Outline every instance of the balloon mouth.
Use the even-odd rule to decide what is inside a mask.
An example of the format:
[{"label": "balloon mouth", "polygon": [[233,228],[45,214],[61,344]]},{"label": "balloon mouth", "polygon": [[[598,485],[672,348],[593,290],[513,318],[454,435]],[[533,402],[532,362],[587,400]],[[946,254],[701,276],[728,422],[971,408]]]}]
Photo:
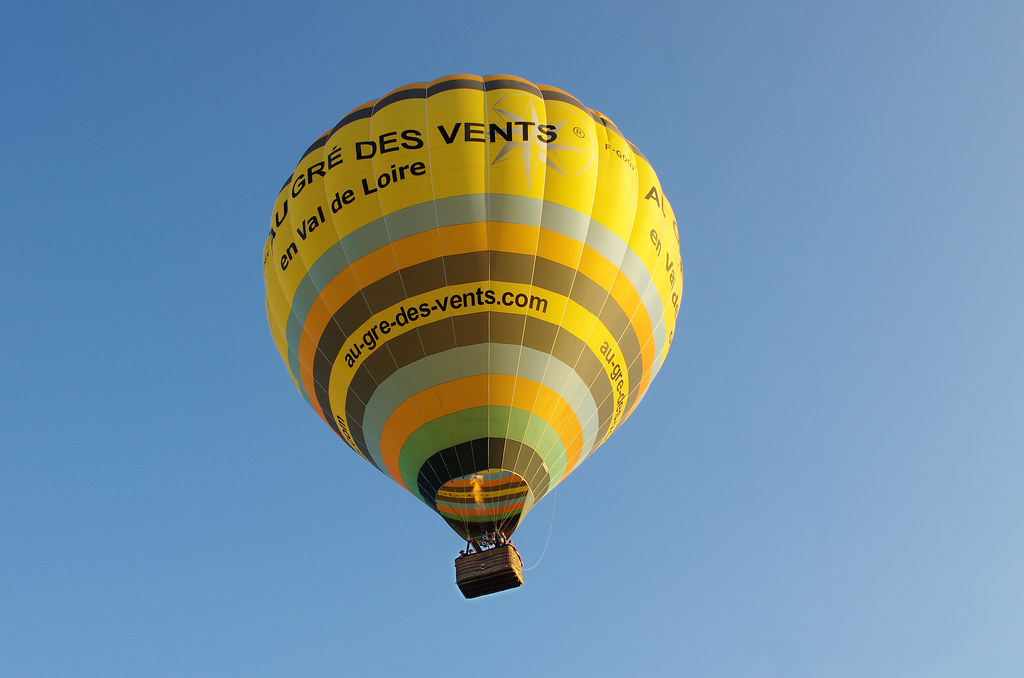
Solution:
[{"label": "balloon mouth", "polygon": [[526,513],[532,508],[535,501],[534,493],[523,477],[512,471],[501,469],[488,469],[450,479],[440,488],[435,497],[435,508],[456,533],[468,541],[489,533],[500,533],[507,537],[513,533]]}]

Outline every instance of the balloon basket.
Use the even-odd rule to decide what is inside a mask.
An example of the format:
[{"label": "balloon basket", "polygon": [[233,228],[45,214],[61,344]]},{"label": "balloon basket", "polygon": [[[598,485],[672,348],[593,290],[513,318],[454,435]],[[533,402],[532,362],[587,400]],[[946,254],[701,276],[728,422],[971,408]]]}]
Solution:
[{"label": "balloon basket", "polygon": [[523,585],[522,560],[514,546],[508,544],[469,554],[460,556],[455,560],[456,574],[456,582],[464,597],[468,599],[490,594],[518,587]]}]

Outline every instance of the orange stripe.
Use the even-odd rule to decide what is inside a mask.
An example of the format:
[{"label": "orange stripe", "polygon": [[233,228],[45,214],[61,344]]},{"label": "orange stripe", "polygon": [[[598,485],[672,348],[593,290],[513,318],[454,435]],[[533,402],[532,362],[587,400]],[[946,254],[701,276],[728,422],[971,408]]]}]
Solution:
[{"label": "orange stripe", "polygon": [[572,468],[578,461],[582,448],[582,429],[574,411],[560,395],[543,384],[512,375],[484,374],[457,379],[434,386],[410,397],[393,411],[384,425],[381,443],[381,453],[389,474],[404,487],[399,469],[399,458],[402,447],[411,434],[428,422],[449,414],[484,405],[509,406],[534,413],[549,423],[559,436],[566,449],[568,468]]},{"label": "orange stripe", "polygon": [[458,489],[456,490],[470,489],[476,487],[489,487],[507,483],[522,482],[521,480],[517,481],[513,480],[513,476],[507,476],[507,477],[495,480],[484,480],[476,479],[454,480],[448,481],[445,485],[445,489]]},{"label": "orange stripe", "polygon": [[[314,363],[317,345],[335,310],[339,308],[360,289],[353,276],[351,267],[347,267],[336,275],[324,288],[320,290],[306,317],[298,348],[298,356],[301,367],[302,381],[306,391],[311,397],[311,405],[323,417],[325,416],[315,396],[312,368]],[[314,331],[313,335],[307,334]]]},{"label": "orange stripe", "polygon": [[519,503],[498,509],[457,509],[446,504],[436,506],[443,513],[464,516],[482,516],[489,515],[500,516],[517,512],[522,510],[525,502]]}]

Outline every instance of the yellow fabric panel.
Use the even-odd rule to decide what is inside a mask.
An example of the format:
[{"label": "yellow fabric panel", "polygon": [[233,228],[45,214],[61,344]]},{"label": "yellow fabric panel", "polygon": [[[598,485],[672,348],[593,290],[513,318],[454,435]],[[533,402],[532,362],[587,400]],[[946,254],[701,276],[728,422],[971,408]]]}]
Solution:
[{"label": "yellow fabric panel", "polygon": [[663,267],[665,253],[663,244],[664,218],[660,202],[661,188],[655,175],[646,161],[638,156],[634,156],[637,163],[638,187],[634,226],[628,240],[629,246],[641,259],[654,280],[658,270]]},{"label": "yellow fabric panel", "polygon": [[547,167],[547,173],[544,196],[545,200],[563,205],[586,215],[592,215],[595,204],[600,166],[598,155],[596,125],[592,116],[581,108],[557,99],[547,99],[546,104],[547,123],[554,128],[553,133],[557,133],[557,138],[540,149]]},{"label": "yellow fabric panel", "polygon": [[667,232],[665,237],[666,247],[675,260],[676,264],[675,268],[676,274],[671,284],[671,292],[669,297],[670,315],[665,316],[668,328],[668,335],[661,358],[664,360],[673,340],[676,322],[679,312],[683,288],[684,275],[680,251],[678,224],[671,205],[667,200],[665,201],[667,212],[666,218]]},{"label": "yellow fabric panel", "polygon": [[381,205],[372,192],[367,196],[367,191],[376,188],[372,157],[359,159],[360,150],[369,151],[368,143],[372,141],[371,122],[369,116],[348,122],[333,131],[324,148],[326,162],[330,166],[324,184],[331,206],[331,213],[338,241],[381,216]]},{"label": "yellow fabric panel", "polygon": [[642,195],[638,207],[638,222],[649,226],[649,233],[645,239],[639,228],[635,234],[635,248],[655,249],[650,246],[656,240],[660,245],[660,253],[651,272],[653,281],[663,304],[663,313],[667,331],[674,324],[675,310],[672,299],[672,294],[681,280],[678,246],[672,223],[668,217],[669,213],[668,201],[664,198],[659,180],[647,162],[640,162]]},{"label": "yellow fabric panel", "polygon": [[[365,185],[361,179],[358,187],[360,192],[379,202],[381,211],[385,216],[403,208],[433,200],[433,188],[425,125],[425,98],[412,98],[394,102],[374,111],[370,121],[369,136],[360,147],[362,162],[366,167]],[[395,92],[411,90],[421,94],[427,84],[422,83],[400,89]]]},{"label": "yellow fabric panel", "polygon": [[301,160],[294,173],[292,181],[286,189],[287,210],[282,206],[284,220],[277,229],[274,247],[278,260],[275,272],[284,293],[290,299],[312,264],[325,250],[337,240],[334,230],[328,220],[329,208],[325,212],[323,178],[320,174],[322,170],[321,149],[316,149]]},{"label": "yellow fabric panel", "polygon": [[604,125],[599,125],[594,128],[598,146],[597,159],[599,173],[595,199],[591,214],[593,219],[609,228],[625,243],[629,243],[635,215],[639,180],[637,174],[635,157],[627,141]]},{"label": "yellow fabric panel", "polygon": [[[485,120],[486,105],[484,91],[468,89],[455,89],[437,93],[429,98],[426,109],[426,135],[430,161],[429,168],[435,200],[452,196],[483,193],[487,191],[487,174],[488,152],[486,143],[463,142],[465,135],[461,123]],[[452,142],[447,144],[438,127],[443,127],[446,133],[452,135]],[[464,76],[481,81],[477,76]],[[455,130],[455,123],[460,123],[460,129]]]},{"label": "yellow fabric panel", "polygon": [[[544,144],[538,139],[538,125],[546,124],[544,99],[536,93],[517,89],[498,88],[486,91],[486,104],[472,121],[483,122],[487,127],[482,135],[476,133],[477,128],[470,128],[470,138],[483,138],[488,141],[480,145],[486,146],[488,190],[493,193],[527,196],[540,199],[545,196],[545,174],[540,152]],[[500,80],[513,80],[526,82],[518,79],[501,77]],[[499,78],[488,77],[484,79],[493,82]],[[464,129],[461,138],[464,142],[466,137]]]}]

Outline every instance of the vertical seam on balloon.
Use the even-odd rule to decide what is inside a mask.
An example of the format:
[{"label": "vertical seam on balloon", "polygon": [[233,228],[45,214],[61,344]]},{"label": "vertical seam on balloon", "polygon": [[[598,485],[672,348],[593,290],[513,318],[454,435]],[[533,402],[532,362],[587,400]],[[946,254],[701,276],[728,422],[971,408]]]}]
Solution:
[{"label": "vertical seam on balloon", "polygon": [[[300,330],[300,344],[295,347],[297,360],[301,366],[301,335],[308,336],[319,354],[332,361],[332,359],[321,351],[315,338],[310,335],[305,326],[305,318],[300,318],[294,311],[294,307],[295,299],[302,285],[302,280],[296,287],[288,301],[290,309]],[[309,279],[311,285],[317,293],[314,303],[320,300],[320,289],[310,274],[311,267],[303,255],[304,248],[298,248],[296,252],[295,256],[300,262],[305,272],[304,279]],[[310,379],[314,384],[314,386],[320,386],[329,392],[329,384],[323,384],[317,380],[312,365],[309,365]],[[326,420],[327,413],[320,405],[315,392],[310,396],[315,408],[321,412]],[[292,210],[286,217],[289,223],[289,228],[294,230],[294,219],[298,214],[297,210]],[[325,139],[325,143],[320,147],[321,159],[323,154],[326,150],[327,145]],[[368,457],[360,450],[353,447],[357,453],[369,461]],[[308,150],[307,154],[303,156],[297,166],[301,166],[308,156]],[[336,424],[332,421],[328,421],[328,424],[337,432]],[[326,188],[324,184],[323,189],[326,198]],[[321,184],[325,183],[321,180]],[[347,440],[344,441],[349,444]]]},{"label": "vertical seam on balloon", "polygon": [[[376,193],[376,198],[381,216],[381,223],[384,229],[385,237],[394,262],[394,268],[402,287],[402,297],[408,298],[408,290],[403,273],[394,247],[388,222],[388,215],[383,203],[382,194],[379,189]],[[370,159],[372,179],[376,182],[379,154],[375,153]],[[370,128],[370,141],[374,139],[374,127],[375,119],[379,109],[375,104],[369,120]],[[410,328],[415,335],[423,353],[426,353],[421,332],[419,327]],[[390,345],[390,342],[383,342],[397,370],[399,365]],[[364,404],[363,422],[369,416],[379,419],[376,414],[368,411]],[[424,111],[426,107],[427,83],[424,83]],[[414,406],[421,419],[423,415],[418,404],[414,402]],[[375,390],[381,386],[374,376],[370,375],[374,382]],[[407,488],[417,496],[419,496],[418,488]],[[432,501],[432,498],[421,498],[426,501]],[[370,308],[372,318],[374,309]],[[387,100],[387,96],[378,101]],[[365,426],[361,428],[365,435]]]},{"label": "vertical seam on balloon", "polygon": [[[428,170],[427,174],[430,185],[431,195],[431,203],[434,214],[434,229],[438,239],[438,249],[440,253],[440,260],[445,288],[448,284],[448,281],[440,222],[437,206],[437,197],[434,185],[433,164],[430,155],[429,113],[430,103],[430,83],[426,83],[423,113],[425,144],[425,150],[427,157]],[[436,502],[436,497],[421,497],[422,501],[430,506],[433,510],[437,511]],[[449,441],[454,442],[453,429],[446,423]],[[438,485],[443,484],[435,469],[431,466],[430,471],[438,481]],[[454,318],[450,318],[449,321],[452,327],[452,336],[456,337]],[[399,447],[397,463],[400,469],[402,450]],[[438,395],[439,409],[443,410],[443,403]],[[421,466],[417,473],[423,470]],[[418,486],[416,491],[419,495]]]},{"label": "vertical seam on balloon", "polygon": [[[491,195],[491,185],[490,144],[485,142],[481,149],[484,183],[483,188],[487,267],[486,278],[489,286],[493,278],[493,238],[491,218],[492,214]],[[490,448],[493,436],[491,428],[492,422],[492,381],[490,371],[492,356],[491,344],[492,332],[492,313],[489,309],[486,313],[487,326],[486,343],[487,377],[485,381],[486,393],[486,427],[487,435],[485,441],[487,456],[486,468],[479,471],[486,471],[490,466]],[[489,119],[489,91],[487,78],[480,77],[481,89],[480,103],[483,115],[484,128],[488,129]],[[501,457],[503,466],[507,443],[503,437],[501,444]]]},{"label": "vertical seam on balloon", "polygon": [[[571,301],[571,294],[576,281],[576,277],[578,273],[578,268],[579,262],[574,273],[573,281],[565,295],[569,302],[563,310],[563,314],[556,326],[555,336],[552,342],[552,350],[557,342],[562,331],[562,325]],[[565,465],[567,467],[562,469],[562,473],[556,476],[555,469],[550,469],[548,474],[552,477],[547,490],[549,492],[561,482],[566,476],[569,471],[568,466],[568,460],[566,456]],[[582,343],[580,351],[571,367],[578,375],[578,370],[579,364],[585,352],[589,350],[589,343],[588,338],[579,337]],[[547,101],[542,92],[542,99],[545,105],[545,117],[547,117]],[[568,386],[568,383],[563,385],[561,395],[564,399],[565,390]],[[597,322],[600,322],[600,313],[598,309],[598,312],[594,314]],[[545,366],[545,373],[550,363],[550,356]],[[592,217],[587,213],[588,224],[587,228],[589,232],[589,221]],[[591,388],[597,379],[588,384],[588,389]],[[603,374],[603,369],[597,376],[599,379]],[[593,205],[593,198],[590,211],[592,213]],[[585,234],[583,243],[585,246],[586,238]],[[581,451],[581,460],[585,454]],[[601,403],[597,403],[598,411]],[[540,227],[543,228],[543,218]],[[596,195],[596,185],[595,187],[595,197]]]},{"label": "vertical seam on balloon", "polygon": [[[627,250],[628,248],[628,243],[632,238],[632,234],[637,226],[637,215],[641,201],[645,198],[640,195],[639,182],[640,177],[639,164],[635,162],[636,155],[633,151],[633,147],[630,143],[630,152],[634,155],[634,159],[637,169],[635,173],[638,189],[636,195],[636,202],[634,206],[634,214],[633,223],[630,230],[630,235],[627,241]],[[651,273],[645,289],[641,291],[641,299],[645,296],[652,287],[657,293],[657,284],[655,280],[661,260],[660,251],[654,263],[654,269]],[[655,325],[652,329],[652,340],[656,336],[658,331],[666,332],[667,328],[665,318],[664,301],[659,293],[657,296],[661,302],[661,312]],[[616,423],[615,428],[606,432],[605,440],[624,423],[644,394],[637,391],[637,395],[631,408],[623,412],[620,418]],[[661,229],[659,236],[663,239],[667,222],[665,219],[660,219]],[[653,177],[657,178],[656,174],[645,158],[642,158],[647,165]],[[633,318],[641,310],[638,306],[630,317],[630,323]],[[634,388],[639,389],[643,383],[643,379],[640,384],[635,385],[631,384],[631,390]],[[653,374],[647,381],[648,386],[653,378]],[[657,358],[655,355],[655,362],[652,362],[652,370]],[[636,359],[642,359],[642,353]],[[623,258],[625,260],[626,251]]]},{"label": "vertical seam on balloon", "polygon": [[[302,281],[300,281],[288,301],[292,314],[300,328],[300,345],[295,346],[296,356],[301,368],[301,353],[300,349],[301,341],[301,335],[309,336],[318,352],[326,358],[330,360],[332,359],[321,351],[318,344],[315,340],[307,331],[305,325],[305,318],[300,318],[294,311],[294,305],[295,299],[302,285]],[[316,290],[317,294],[314,303],[321,301],[320,296],[321,290],[316,283],[310,274],[312,266],[307,262],[303,254],[304,248],[297,248],[295,256],[300,262],[305,272],[304,278],[309,279],[312,287]],[[329,391],[329,384],[323,384],[317,381],[311,364],[309,367],[310,378],[314,385],[321,386]],[[288,219],[290,229],[294,232],[295,225],[293,220],[298,214],[297,210],[293,210],[285,217]],[[316,398],[315,391],[311,396],[316,408],[326,415]],[[321,158],[327,147],[326,140],[320,150]],[[323,188],[325,199],[326,197],[326,187],[325,183],[322,179],[320,182]],[[298,165],[301,166],[308,155],[307,151],[307,155],[303,156]],[[365,457],[361,451],[356,450],[360,455]],[[329,422],[333,429],[335,426],[333,422]]]},{"label": "vertical seam on balloon", "polygon": [[[637,202],[634,201],[632,217],[629,232],[623,242],[624,246],[620,260],[615,264],[621,275],[621,269],[630,249],[629,245],[633,232],[636,227]],[[602,439],[595,441],[594,447],[582,455],[577,465],[582,464],[609,436],[621,423],[621,418],[614,422],[614,406],[608,428]],[[632,174],[634,178],[634,187],[636,187],[636,194],[639,198],[639,170],[635,168]],[[590,387],[599,379],[608,379],[606,372],[602,369],[591,383]],[[614,280],[600,308],[602,312],[611,295],[611,290],[614,286]],[[593,335],[593,329],[590,336],[584,341],[586,346],[590,349],[590,340]],[[615,392],[613,388],[607,397],[614,400]],[[598,403],[599,412],[601,403]],[[641,300],[644,295],[640,294]]]},{"label": "vertical seam on balloon", "polygon": [[[545,164],[544,171],[539,174],[544,183],[539,204],[540,212],[537,216],[537,239],[533,255],[533,267],[531,271],[529,287],[532,294],[534,283],[536,272],[536,259],[539,253],[540,231],[543,222],[544,204],[544,192],[547,188],[547,173]],[[512,398],[514,401],[516,386],[518,380],[522,362],[523,348],[530,317],[528,311],[523,316],[523,329],[519,344],[516,367],[516,377],[512,387]],[[528,93],[531,98],[532,106],[532,97],[536,97],[543,105],[544,101],[542,92],[538,91]],[[515,461],[511,466],[518,467],[522,445],[516,447]],[[530,189],[531,166],[527,166],[525,170],[527,175],[527,189]],[[507,439],[511,422],[511,416],[506,425],[505,439]],[[545,124],[547,120],[547,113],[546,106],[542,106]],[[548,468],[547,472],[550,479],[552,469]],[[534,83],[530,83],[535,89],[540,90]],[[531,425],[533,420],[528,420],[527,426]],[[529,158],[532,162],[532,147]]]},{"label": "vertical seam on balloon", "polygon": [[[352,268],[356,262],[351,259],[345,245],[346,237],[341,234],[333,210],[325,210],[330,216],[331,225],[336,237],[335,245],[340,248],[345,258],[346,264],[345,268],[338,272],[339,275]],[[345,399],[345,405],[341,414],[348,424],[348,430],[351,431],[351,424],[348,420],[347,412],[349,399],[353,397],[364,405],[364,421],[367,414],[373,418],[375,413],[366,413],[365,409],[366,403],[363,399],[362,394],[357,393],[351,388],[352,382],[350,381],[346,388]],[[328,322],[336,326],[341,336],[347,339],[348,335],[338,321],[336,316],[339,309],[332,309],[326,306],[326,302],[321,301],[330,314]],[[361,450],[356,450],[373,465],[386,475],[390,475],[386,468],[380,468],[374,461],[364,438],[363,445],[366,449],[365,453]],[[333,375],[337,355],[333,358],[324,354],[320,347],[320,342],[317,338],[315,345],[318,353],[328,359],[331,365],[331,372]],[[371,113],[366,118],[372,118],[372,108],[381,100],[379,99],[369,104],[363,105],[352,111],[341,120],[345,121],[354,112],[364,109],[369,105]],[[318,286],[314,276],[310,275],[310,283],[317,292],[317,298],[319,301],[324,289]],[[346,126],[340,123],[331,131],[331,137],[327,138],[328,143],[334,135]],[[358,285],[358,292],[369,310],[370,307],[362,287]],[[333,413],[334,404],[330,402],[330,382],[325,387],[328,400]],[[325,201],[328,197],[326,177],[322,181]],[[330,144],[325,143],[323,153],[327,155]],[[364,426],[363,421],[359,421],[360,431]],[[358,232],[358,228],[352,232]],[[303,323],[304,332],[305,327]]]},{"label": "vertical seam on balloon", "polygon": [[[331,309],[322,298],[323,288],[318,283],[315,276],[311,275],[311,267],[307,267],[307,277],[311,285],[316,292],[316,297],[313,303],[319,303],[323,304],[329,314],[329,318],[328,323],[334,325],[341,336],[347,339],[349,335],[344,330],[337,318],[337,313],[339,309]],[[327,209],[324,211],[329,215],[330,223],[335,235],[335,245],[340,248],[345,257],[346,265],[344,269],[338,273],[339,275],[346,270],[350,269],[355,262],[351,260],[346,250],[344,242],[345,238],[341,235],[333,210]],[[334,367],[339,354],[332,357],[323,352],[320,345],[320,338],[314,337],[307,332],[305,325],[306,318],[302,318],[302,331],[308,335],[314,343],[315,349],[317,353],[325,358],[331,364],[331,370],[329,376],[334,374]],[[379,467],[373,460],[367,447],[366,451],[358,449],[353,436],[353,445],[349,445],[354,449],[365,459],[385,475],[389,475],[386,469]],[[344,127],[339,124],[334,127],[330,132],[328,137],[325,141],[322,152],[322,159],[326,159],[331,145],[330,142],[333,136]],[[328,403],[331,409],[332,414],[337,417],[338,413],[334,411],[334,403],[331,402],[331,391],[330,376],[327,384],[318,384],[325,390]],[[351,394],[351,389],[347,389],[346,398],[346,406],[340,414],[346,422],[348,422],[347,409],[347,399],[353,395],[362,402],[362,398],[360,394]],[[328,197],[326,177],[323,177],[320,181],[323,193],[323,199],[327,201]],[[351,423],[346,427],[351,437]],[[359,292],[363,297],[365,302],[365,295],[360,287]],[[365,108],[365,105],[353,110],[353,111]],[[303,257],[302,256],[300,247],[299,258]],[[366,448],[365,439],[362,446]],[[309,369],[313,372],[312,364]],[[317,263],[315,260],[313,263],[314,267]],[[315,373],[312,378],[315,380]],[[305,261],[303,258],[303,263],[305,266]]]},{"label": "vertical seam on balloon", "polygon": [[[610,262],[615,268],[615,273],[607,289],[608,293],[597,312],[601,314],[607,305],[608,299],[615,299],[611,291],[614,289],[616,280],[618,280],[621,274],[621,261],[617,264]],[[601,444],[601,440],[595,439],[594,444],[591,449],[582,451],[573,468],[566,468],[563,478],[565,477],[586,460],[593,451]],[[593,206],[596,201],[598,188],[600,187],[600,168],[599,166],[594,195],[591,207],[591,212],[587,229],[589,235],[590,228],[596,223],[593,218]],[[622,338],[629,329],[628,327],[624,327],[623,332],[616,340],[617,344],[621,345]],[[597,149],[595,162],[600,165],[600,151]],[[591,415],[591,419],[597,415],[600,410],[600,402],[595,413]],[[595,131],[602,127],[599,123],[595,122]],[[624,244],[626,249],[628,249],[628,239]],[[585,341],[585,345],[590,348],[589,341]],[[599,379],[603,376],[603,372],[596,377]],[[584,250],[589,246],[584,242]],[[593,385],[596,381],[587,386],[589,387],[594,386]],[[624,249],[623,254],[623,260],[626,254]],[[607,131],[605,130],[602,132],[607,136]],[[612,398],[614,395],[614,388],[612,391]],[[585,425],[590,423],[589,418]],[[581,263],[583,254],[581,250]],[[635,221],[635,209],[634,211],[634,223]],[[631,318],[629,325],[632,325]],[[642,346],[640,353],[642,356]],[[614,303],[618,304],[617,299]],[[608,437],[606,432],[605,438]],[[642,296],[638,297],[642,300]],[[577,276],[579,272],[577,269]],[[642,303],[639,305],[642,307]],[[575,286],[575,278],[574,283]]]},{"label": "vertical seam on balloon", "polygon": [[[595,142],[592,149],[595,166],[595,176],[593,193],[591,197],[591,202],[590,209],[584,214],[588,220],[587,231],[589,231],[590,224],[597,195],[600,173],[600,154]],[[571,300],[573,290],[575,288],[583,255],[586,247],[586,234],[584,234],[584,238],[579,249],[579,257],[574,268],[573,279],[566,293],[566,297]],[[569,460],[567,454],[563,462],[564,467],[557,476],[558,480],[549,486],[548,492],[571,472],[573,469],[569,467]],[[558,341],[565,315],[569,308],[569,304],[566,304],[562,317],[558,321],[554,342]],[[577,467],[588,452],[581,450],[581,453],[576,462]],[[565,400],[565,391],[568,386],[568,382],[562,386],[562,391],[558,394]],[[550,352],[545,367],[545,374],[552,358]],[[584,351],[589,345],[585,343]],[[599,317],[600,309],[598,309],[598,319]],[[563,431],[559,431],[560,436]],[[551,476],[556,476],[553,472]]]},{"label": "vertical seam on balloon", "polygon": [[[424,131],[428,168],[427,175],[430,181],[431,199],[434,214],[435,230],[438,240],[442,272],[446,290],[449,284],[444,243],[441,233],[441,222],[437,202],[437,193],[434,182],[434,164],[431,158],[430,127],[431,85],[435,81],[425,84],[425,93],[423,114],[424,124]],[[459,348],[458,335],[456,329],[455,316],[451,315],[449,319],[455,348]],[[453,430],[447,420],[445,424],[448,431],[448,438],[453,445],[457,444]],[[426,497],[422,500],[431,502],[431,507],[436,511],[436,497]],[[431,471],[437,479],[439,487],[444,485],[435,468],[431,467]],[[438,393],[436,395],[440,409],[444,412],[444,404]],[[467,534],[469,530],[468,522],[463,520],[463,527]],[[451,470],[442,459],[447,474],[451,476]],[[463,408],[465,408],[466,396],[463,388]],[[401,462],[401,450],[398,457]],[[460,378],[463,376],[460,369]]]},{"label": "vertical seam on balloon", "polygon": [[[487,253],[487,280],[489,286],[493,278],[493,236],[491,194],[492,181],[491,174],[490,144],[484,143],[483,148],[484,182],[483,191],[485,198],[485,214]],[[486,401],[488,405],[487,412],[487,426],[488,468],[490,465],[490,449],[492,434],[491,430],[492,376],[491,372],[492,350],[492,314],[489,309],[486,314],[487,324],[486,346],[487,356]],[[490,92],[486,78],[480,78],[483,84],[481,101],[484,126],[487,130],[490,120],[489,110],[490,104]],[[503,438],[501,456],[503,465],[506,452],[507,441]]]},{"label": "vertical seam on balloon", "polygon": [[[492,250],[491,203],[490,188],[491,188],[489,144],[485,143],[481,145],[480,160],[482,164],[484,185],[481,194],[484,210],[485,242],[487,267],[486,276],[488,284],[492,277]],[[486,314],[486,358],[488,367],[485,382],[486,395],[484,400],[487,404],[484,409],[486,435],[483,442],[486,461],[484,469],[473,469],[474,474],[486,471],[490,466],[491,449],[493,434],[491,429],[492,421],[491,393],[492,383],[490,372],[491,350],[491,314],[489,310]],[[474,76],[480,84],[479,104],[483,114],[485,128],[489,119],[488,112],[488,92],[486,78],[479,76]],[[502,459],[504,459],[505,442],[502,442]],[[473,441],[470,445],[471,450],[479,442]]]},{"label": "vertical seam on balloon", "polygon": [[[494,244],[492,214],[492,176],[491,143],[484,143],[485,182],[484,191],[486,198],[486,223],[488,262],[487,280],[489,286],[493,284],[494,275],[493,270]],[[492,330],[493,310],[487,310],[487,401],[490,406],[494,399],[491,392],[492,382],[492,365],[493,353]],[[510,407],[504,433],[501,438],[501,469],[511,471],[518,466],[518,458],[522,443],[517,447],[516,460],[512,465],[507,463],[509,431],[511,426],[512,412]],[[484,128],[489,130],[492,107],[490,80],[484,78],[483,98]],[[510,403],[514,403],[515,392],[519,377],[519,365],[522,353],[522,341],[520,341],[516,372],[512,380],[512,391],[510,395]],[[492,419],[488,416],[488,446],[492,437],[490,428]],[[496,527],[503,533],[505,528],[505,522]],[[522,512],[518,515],[521,520]]]}]

